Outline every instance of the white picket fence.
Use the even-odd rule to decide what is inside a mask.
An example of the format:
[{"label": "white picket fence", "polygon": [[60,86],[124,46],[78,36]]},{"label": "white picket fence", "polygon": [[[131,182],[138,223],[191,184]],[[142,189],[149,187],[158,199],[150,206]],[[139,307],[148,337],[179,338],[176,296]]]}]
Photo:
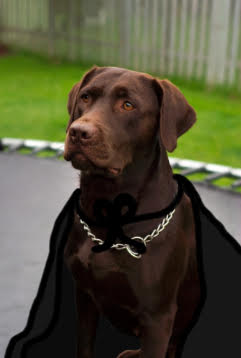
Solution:
[{"label": "white picket fence", "polygon": [[121,66],[162,76],[173,76],[206,81],[209,84],[218,84],[237,87],[241,89],[241,0],[90,0],[0,0],[0,39],[6,43],[13,44],[29,49],[51,55],[98,64]]}]

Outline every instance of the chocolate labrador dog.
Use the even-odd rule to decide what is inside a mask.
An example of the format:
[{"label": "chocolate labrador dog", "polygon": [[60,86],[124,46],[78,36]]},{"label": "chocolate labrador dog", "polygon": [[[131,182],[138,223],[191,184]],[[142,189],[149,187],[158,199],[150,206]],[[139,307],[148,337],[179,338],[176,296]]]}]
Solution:
[{"label": "chocolate labrador dog", "polygon": [[[92,224],[87,230],[76,211],[74,223],[65,248],[65,260],[73,275],[76,285],[76,299],[79,318],[78,327],[78,358],[92,358],[98,317],[101,311],[119,330],[138,336],[140,340],[140,349],[132,351],[128,350],[119,354],[118,358],[136,357],[153,358],[175,358],[200,301],[200,284],[196,254],[195,232],[193,214],[190,199],[184,194],[175,209],[167,219],[167,224],[162,226],[155,237],[151,235],[163,219],[155,218],[148,220],[129,223],[123,227],[125,235],[130,238],[149,235],[150,240],[145,241],[146,251],[143,255],[139,254],[129,245],[122,244],[122,250],[113,247],[98,253],[92,250],[98,240],[102,244],[108,235],[106,226]],[[66,136],[64,158],[71,162],[74,168],[81,170],[80,183],[81,191],[79,206],[86,217],[95,222],[95,202],[101,199],[112,201],[121,193],[128,193],[137,202],[136,215],[156,212],[167,208],[177,195],[178,185],[174,179],[166,151],[172,152],[177,144],[177,138],[188,130],[195,122],[196,114],[177,87],[167,80],[159,80],[147,74],[116,67],[98,67],[94,66],[72,89],[69,95],[68,108],[70,115]]]}]

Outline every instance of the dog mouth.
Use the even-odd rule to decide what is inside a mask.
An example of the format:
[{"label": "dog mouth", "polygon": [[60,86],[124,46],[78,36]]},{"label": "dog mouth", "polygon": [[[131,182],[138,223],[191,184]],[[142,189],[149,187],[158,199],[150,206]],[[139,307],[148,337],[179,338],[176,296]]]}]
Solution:
[{"label": "dog mouth", "polygon": [[91,172],[96,174],[99,175],[112,178],[115,178],[120,176],[122,172],[122,170],[121,168],[103,167],[95,167],[93,171],[89,170],[90,174]]},{"label": "dog mouth", "polygon": [[79,152],[68,152],[68,153],[64,155],[65,160],[70,161],[71,161],[73,167],[82,171],[86,171],[86,172],[109,177],[116,177],[120,176],[123,170],[123,168],[119,167],[115,167],[102,163],[105,161],[96,159],[97,160],[92,160],[89,155],[88,155],[82,151],[77,151]]},{"label": "dog mouth", "polygon": [[116,176],[120,175],[121,171],[121,169],[119,168],[107,168],[107,171],[111,174],[115,176]]}]

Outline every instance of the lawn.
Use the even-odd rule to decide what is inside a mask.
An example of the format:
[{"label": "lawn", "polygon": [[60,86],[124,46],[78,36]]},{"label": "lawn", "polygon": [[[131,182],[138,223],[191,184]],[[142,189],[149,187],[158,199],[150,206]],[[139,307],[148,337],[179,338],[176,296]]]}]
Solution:
[{"label": "lawn", "polygon": [[[73,84],[77,82],[90,66],[60,62],[59,63],[36,56],[22,53],[15,53],[7,56],[0,57],[0,137],[43,139],[53,141],[63,141],[65,137],[65,130],[68,119],[66,107],[68,93]],[[179,139],[178,148],[171,155],[175,157],[184,158],[227,165],[235,167],[241,167],[241,142],[240,138],[241,132],[241,105],[240,96],[219,91],[206,91],[200,87],[178,81],[178,85],[191,105],[196,109],[198,121],[193,128]]]}]

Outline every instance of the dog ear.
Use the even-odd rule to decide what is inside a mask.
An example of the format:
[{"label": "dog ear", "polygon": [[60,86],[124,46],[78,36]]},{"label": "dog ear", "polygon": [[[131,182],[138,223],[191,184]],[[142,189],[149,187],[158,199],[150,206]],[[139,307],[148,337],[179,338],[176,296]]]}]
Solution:
[{"label": "dog ear", "polygon": [[87,84],[95,75],[105,69],[104,67],[93,66],[84,76],[81,81],[80,81],[73,86],[70,92],[68,97],[67,108],[70,118],[67,127],[66,132],[67,132],[71,124],[74,120],[75,110],[79,92],[81,88]]},{"label": "dog ear", "polygon": [[166,79],[162,80],[154,79],[154,86],[157,93],[160,105],[160,134],[162,142],[167,151],[172,152],[176,148],[177,144],[177,138],[186,132],[196,121],[196,114],[193,108],[189,105],[184,96],[176,86]]}]

